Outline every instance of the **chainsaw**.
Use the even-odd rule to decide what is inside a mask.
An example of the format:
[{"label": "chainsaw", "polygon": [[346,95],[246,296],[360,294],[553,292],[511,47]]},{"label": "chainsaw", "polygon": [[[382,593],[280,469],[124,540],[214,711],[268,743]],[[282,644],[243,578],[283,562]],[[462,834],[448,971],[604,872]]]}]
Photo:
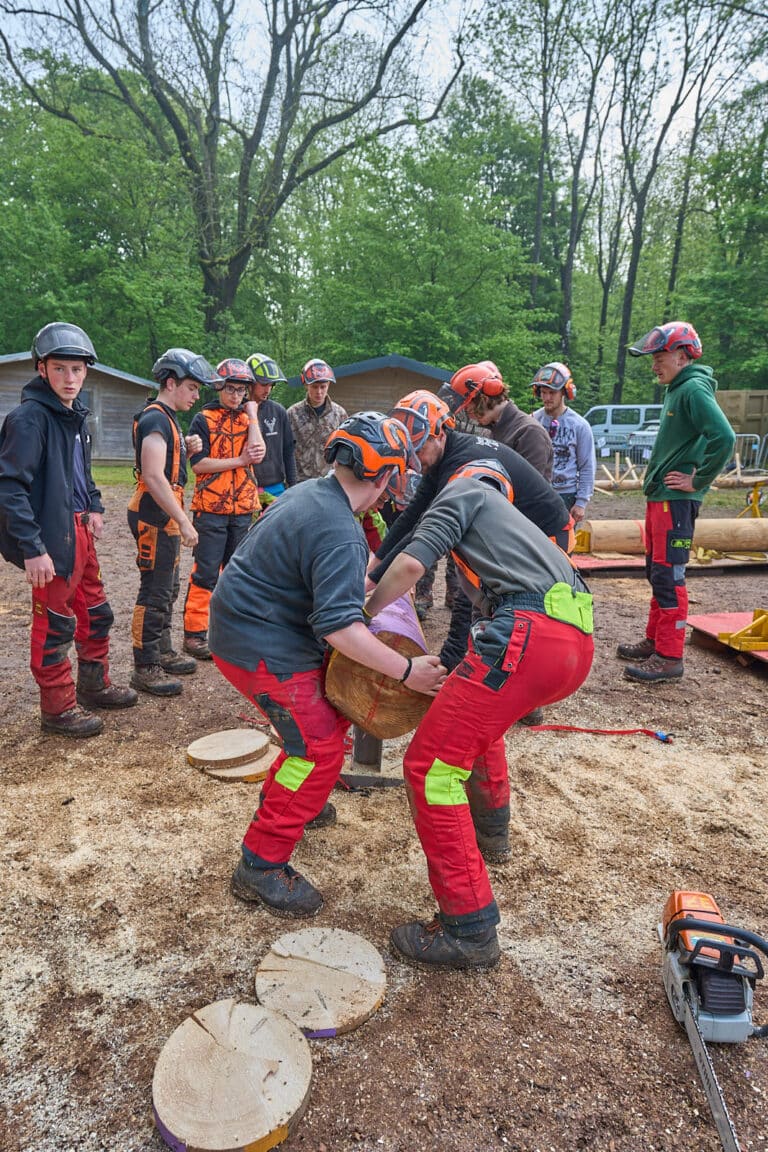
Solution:
[{"label": "chainsaw", "polygon": [[668,1000],[675,1019],[685,1027],[706,1096],[725,1152],[740,1152],[740,1147],[706,1043],[741,1043],[751,1037],[766,1037],[768,1026],[755,1027],[752,1016],[753,996],[756,982],[764,977],[763,957],[768,958],[768,941],[753,933],[725,923],[716,902],[710,894],[675,890],[667,900],[658,930],[663,949],[663,979]]}]

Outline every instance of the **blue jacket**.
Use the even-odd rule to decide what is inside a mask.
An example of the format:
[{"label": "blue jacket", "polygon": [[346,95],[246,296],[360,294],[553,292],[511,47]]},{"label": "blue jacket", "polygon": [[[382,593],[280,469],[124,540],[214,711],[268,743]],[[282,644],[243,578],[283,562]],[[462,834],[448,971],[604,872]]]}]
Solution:
[{"label": "blue jacket", "polygon": [[91,439],[87,429],[88,409],[76,398],[71,409],[66,407],[42,378],[38,376],[23,387],[21,403],[8,414],[0,431],[0,551],[6,560],[23,569],[25,559],[49,553],[58,576],[68,579],[72,575],[75,560],[73,456],[78,433],[83,446],[90,511],[103,513],[104,507],[91,475]]}]

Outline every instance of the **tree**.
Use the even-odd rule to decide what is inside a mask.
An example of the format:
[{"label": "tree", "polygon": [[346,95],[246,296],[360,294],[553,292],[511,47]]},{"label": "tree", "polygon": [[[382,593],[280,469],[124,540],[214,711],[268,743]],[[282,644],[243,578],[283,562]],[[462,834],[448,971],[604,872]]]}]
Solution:
[{"label": "tree", "polygon": [[[231,309],[254,250],[267,250],[274,223],[293,194],[342,157],[355,152],[364,143],[436,117],[463,64],[461,54],[441,91],[429,101],[412,65],[416,33],[423,27],[430,0],[260,0],[260,22],[251,28],[238,18],[236,0],[161,0],[105,5],[95,0],[45,0],[33,11],[16,0],[0,0],[0,11],[15,19],[0,36],[9,63],[22,89],[43,107],[89,136],[99,130],[73,97],[71,70],[58,62],[65,56],[97,70],[99,91],[129,110],[140,127],[149,153],[162,162],[180,161],[194,214],[198,262],[206,299],[206,328],[215,332],[223,313]],[[57,44],[56,54],[39,46]]]}]

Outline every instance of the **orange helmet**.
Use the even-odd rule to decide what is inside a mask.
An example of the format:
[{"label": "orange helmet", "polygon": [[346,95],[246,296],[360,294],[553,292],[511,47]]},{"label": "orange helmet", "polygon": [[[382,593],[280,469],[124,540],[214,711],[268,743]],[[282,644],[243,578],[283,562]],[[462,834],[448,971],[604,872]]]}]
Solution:
[{"label": "orange helmet", "polygon": [[487,484],[497,489],[510,503],[514,504],[514,489],[510,477],[501,463],[494,458],[473,460],[463,465],[450,477],[448,482],[463,478],[474,479]]},{"label": "orange helmet", "polygon": [[388,492],[397,510],[402,511],[406,508],[414,496],[421,478],[419,473],[409,468],[403,474],[395,474],[388,487]]},{"label": "orange helmet", "polygon": [[440,389],[439,395],[448,405],[455,416],[465,409],[479,395],[498,396],[503,394],[505,386],[499,368],[491,361],[483,361],[476,364],[470,364],[458,370],[451,378],[449,382]]},{"label": "orange helmet", "polygon": [[301,383],[305,386],[312,383],[326,382],[330,384],[336,382],[335,374],[331,368],[324,360],[318,359],[311,359],[304,366],[301,373]]},{"label": "orange helmet", "polygon": [[437,437],[444,428],[455,428],[455,421],[447,403],[428,390],[417,390],[402,398],[389,414],[404,424],[409,433],[414,450],[418,452],[424,445],[430,436]]},{"label": "orange helmet", "polygon": [[556,390],[564,390],[565,397],[569,400],[573,400],[576,395],[576,390],[569,367],[560,362],[551,362],[539,369],[535,375],[532,384],[533,392],[536,399],[541,399],[540,387],[544,386]]},{"label": "orange helmet", "polygon": [[388,471],[394,469],[393,480],[408,470],[420,471],[420,465],[414,453],[407,429],[397,420],[377,412],[368,411],[356,414],[345,421],[329,436],[324,448],[324,458],[329,463],[337,463],[350,467],[358,479],[376,482]]}]

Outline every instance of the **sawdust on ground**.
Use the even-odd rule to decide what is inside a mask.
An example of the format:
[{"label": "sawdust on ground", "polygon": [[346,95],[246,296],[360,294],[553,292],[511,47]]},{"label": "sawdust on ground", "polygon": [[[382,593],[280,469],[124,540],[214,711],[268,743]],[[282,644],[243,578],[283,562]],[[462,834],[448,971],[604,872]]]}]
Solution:
[{"label": "sawdust on ground", "polygon": [[[488,974],[429,973],[403,965],[388,952],[388,929],[407,918],[432,916],[433,902],[402,788],[335,796],[338,826],[305,836],[294,861],[323,891],[327,901],[316,923],[360,933],[377,946],[387,962],[388,990],[384,1006],[360,1029],[336,1040],[312,1042],[314,1072],[310,1108],[284,1147],[287,1152],[571,1152],[650,1152],[681,1148],[717,1152],[720,1146],[684,1034],[669,1013],[661,982],[656,926],[665,898],[676,887],[711,890],[731,922],[768,933],[766,675],[725,655],[689,646],[683,683],[642,688],[623,681],[614,645],[641,636],[648,594],[643,578],[596,577],[596,657],[589,680],[575,696],[548,710],[547,721],[585,727],[662,729],[676,734],[672,745],[642,735],[606,736],[513,730],[507,736],[513,804],[513,860],[491,872],[502,915],[503,962]],[[27,667],[28,593],[19,572],[0,567],[0,665],[3,681],[0,955],[0,1145],[9,1152],[158,1151],[164,1147],[151,1122],[151,1081],[155,1061],[167,1037],[192,1010],[223,997],[253,998],[255,966],[286,922],[233,901],[227,887],[259,785],[217,783],[186,764],[185,749],[195,737],[238,726],[253,712],[210,665],[202,665],[176,701],[143,698],[136,709],[107,716],[104,735],[81,743],[39,733],[36,692]],[[744,1149],[768,1149],[768,1045],[753,1041],[714,1052],[717,1071]],[[107,490],[110,518],[100,554],[115,615],[113,663],[118,682],[130,674],[129,621],[137,580],[124,513],[126,490]],[[692,612],[752,610],[766,600],[764,572],[729,572],[690,579]],[[436,651],[449,618],[439,599],[428,623],[428,638]],[[601,498],[600,515],[636,516],[640,505]],[[406,739],[385,745],[385,772],[398,772]],[[768,993],[758,986],[755,1016],[768,1020]]]}]

